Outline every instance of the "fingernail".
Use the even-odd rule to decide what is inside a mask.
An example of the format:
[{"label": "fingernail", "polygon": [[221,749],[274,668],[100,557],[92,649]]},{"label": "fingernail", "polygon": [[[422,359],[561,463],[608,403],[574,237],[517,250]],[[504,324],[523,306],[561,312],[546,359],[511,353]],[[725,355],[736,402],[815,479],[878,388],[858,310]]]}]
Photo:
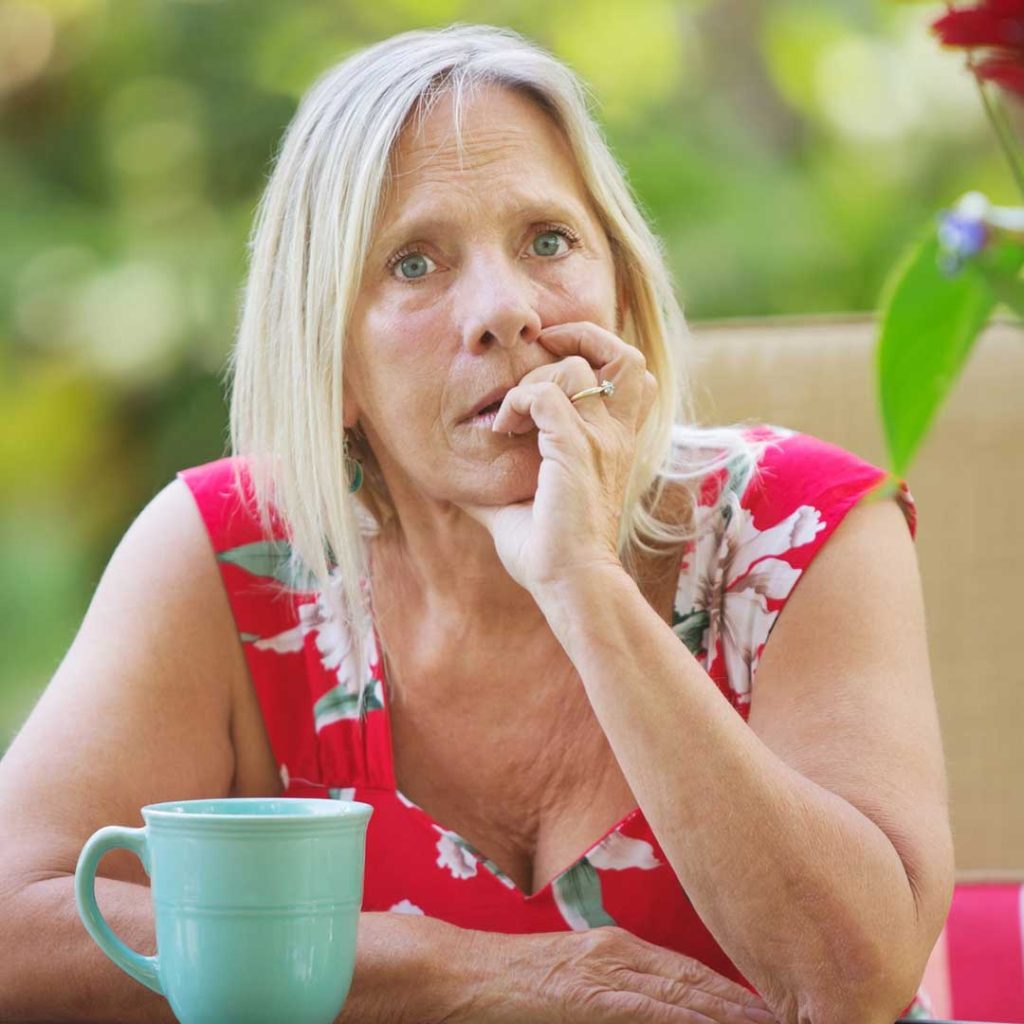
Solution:
[{"label": "fingernail", "polygon": [[765,1024],[778,1024],[777,1017],[770,1011],[752,1007],[745,1007],[744,1012],[750,1019]]}]

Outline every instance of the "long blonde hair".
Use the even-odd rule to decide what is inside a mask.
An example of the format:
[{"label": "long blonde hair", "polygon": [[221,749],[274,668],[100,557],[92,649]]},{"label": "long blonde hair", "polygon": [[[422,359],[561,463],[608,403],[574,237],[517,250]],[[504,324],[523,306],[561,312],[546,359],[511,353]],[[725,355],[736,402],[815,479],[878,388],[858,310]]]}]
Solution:
[{"label": "long blonde hair", "polygon": [[262,527],[270,532],[272,511],[286,524],[290,554],[288,578],[306,581],[340,618],[351,640],[348,678],[355,680],[361,716],[373,653],[366,540],[395,514],[372,453],[363,453],[364,483],[356,496],[349,495],[345,463],[348,438],[342,424],[343,341],[377,223],[391,189],[391,159],[397,139],[415,114],[423,119],[442,96],[451,95],[455,135],[459,139],[465,101],[479,86],[496,85],[515,90],[541,105],[564,134],[611,246],[618,287],[629,305],[620,337],[642,350],[660,393],[640,435],[621,517],[618,554],[629,572],[643,553],[656,553],[697,536],[693,516],[655,517],[667,482],[683,481],[693,510],[702,478],[718,468],[753,467],[764,444],[743,437],[743,424],[717,428],[697,427],[684,357],[690,333],[671,283],[662,243],[651,230],[592,113],[580,79],[557,58],[509,28],[456,23],[442,29],[407,31],[360,50],[321,75],[308,90],[286,130],[257,211],[249,244],[250,262],[239,327],[227,369],[231,381],[230,426],[232,454],[244,460]]}]

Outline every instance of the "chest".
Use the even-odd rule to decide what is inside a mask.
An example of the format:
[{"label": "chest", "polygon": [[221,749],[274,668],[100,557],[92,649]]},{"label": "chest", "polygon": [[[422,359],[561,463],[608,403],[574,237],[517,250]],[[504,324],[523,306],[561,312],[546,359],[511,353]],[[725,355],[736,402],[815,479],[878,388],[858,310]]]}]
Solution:
[{"label": "chest", "polygon": [[[415,642],[388,642],[389,711],[396,787],[442,827],[454,832],[495,864],[525,893],[534,893],[571,865],[638,805],[592,709],[577,671],[553,635],[543,625],[528,642],[518,639],[453,650],[442,675],[419,661]],[[647,573],[640,587],[652,608],[670,625],[678,571],[678,556],[672,556],[667,571]]]}]

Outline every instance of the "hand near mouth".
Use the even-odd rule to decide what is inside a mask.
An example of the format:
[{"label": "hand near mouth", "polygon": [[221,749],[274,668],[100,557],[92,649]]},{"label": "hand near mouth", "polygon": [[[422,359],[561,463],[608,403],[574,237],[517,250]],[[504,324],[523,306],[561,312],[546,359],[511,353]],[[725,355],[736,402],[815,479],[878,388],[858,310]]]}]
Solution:
[{"label": "hand near mouth", "polygon": [[[657,394],[657,383],[639,350],[588,320],[546,328],[537,339],[561,359],[532,369],[506,395],[491,426],[493,432],[521,435],[536,429],[541,462],[536,493],[532,499],[503,506],[459,505],[490,531],[504,567],[519,584],[532,592],[554,581],[595,566],[622,566],[617,555],[620,521],[640,431]],[[609,380],[616,386],[613,396],[592,395],[570,403],[570,395]]]}]

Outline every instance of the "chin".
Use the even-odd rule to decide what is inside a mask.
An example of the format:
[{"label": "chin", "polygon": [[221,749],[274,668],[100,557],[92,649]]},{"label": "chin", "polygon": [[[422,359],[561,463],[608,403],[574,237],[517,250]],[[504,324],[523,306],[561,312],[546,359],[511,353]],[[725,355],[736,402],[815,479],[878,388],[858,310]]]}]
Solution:
[{"label": "chin", "polygon": [[539,454],[536,463],[521,458],[503,459],[504,465],[496,465],[492,463],[490,468],[480,472],[473,481],[474,487],[471,495],[467,495],[467,501],[484,505],[505,505],[532,500],[536,494],[540,459]]}]

